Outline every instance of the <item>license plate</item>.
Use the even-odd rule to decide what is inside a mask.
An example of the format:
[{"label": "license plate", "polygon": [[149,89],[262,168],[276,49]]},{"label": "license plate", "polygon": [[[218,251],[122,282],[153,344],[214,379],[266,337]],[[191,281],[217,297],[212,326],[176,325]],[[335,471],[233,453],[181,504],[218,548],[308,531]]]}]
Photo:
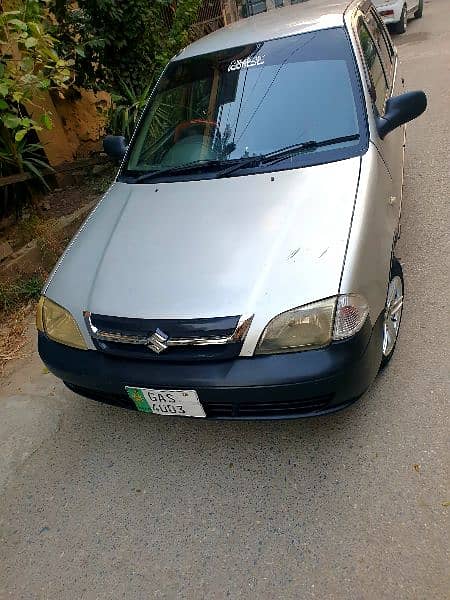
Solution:
[{"label": "license plate", "polygon": [[139,411],[168,416],[201,417],[207,417],[198,397],[196,390],[160,390],[125,386],[126,392],[133,401],[136,407]]}]

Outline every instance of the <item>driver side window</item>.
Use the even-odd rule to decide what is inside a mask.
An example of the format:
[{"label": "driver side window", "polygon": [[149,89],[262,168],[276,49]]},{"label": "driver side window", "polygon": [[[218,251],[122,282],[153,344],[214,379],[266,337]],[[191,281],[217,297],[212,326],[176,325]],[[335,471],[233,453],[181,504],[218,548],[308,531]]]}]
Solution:
[{"label": "driver side window", "polygon": [[380,56],[376,47],[375,43],[370,34],[364,21],[361,18],[358,23],[358,27],[357,31],[363,53],[371,88],[372,98],[379,114],[383,116],[388,89],[388,85]]},{"label": "driver side window", "polygon": [[[130,164],[133,169],[144,166],[148,169],[161,162],[174,143],[189,133],[195,132],[195,121],[204,119],[208,109],[208,105],[211,88],[211,83],[208,79],[198,82],[197,86],[193,91],[188,84],[168,89],[160,93],[154,102],[149,113],[150,118],[150,125],[146,134],[137,140],[137,148],[140,154],[139,166],[136,162],[138,154],[135,150],[130,157]],[[201,128],[199,134],[204,133]]]},{"label": "driver side window", "polygon": [[377,49],[381,58],[384,70],[389,83],[391,83],[393,67],[394,65],[394,51],[389,36],[388,32],[385,26],[381,21],[379,17],[376,13],[375,9],[371,9],[365,16],[365,22],[374,41],[375,41]]}]

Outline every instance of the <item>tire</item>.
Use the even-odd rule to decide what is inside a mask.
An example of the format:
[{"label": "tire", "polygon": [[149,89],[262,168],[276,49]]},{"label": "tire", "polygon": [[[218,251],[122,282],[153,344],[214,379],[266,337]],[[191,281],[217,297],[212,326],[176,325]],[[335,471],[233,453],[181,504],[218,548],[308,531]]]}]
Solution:
[{"label": "tire", "polygon": [[407,26],[407,9],[406,5],[404,5],[401,14],[400,19],[393,27],[393,29],[394,33],[399,34],[403,34],[406,32]]},{"label": "tire", "polygon": [[418,19],[422,18],[423,14],[423,10],[424,0],[419,0],[419,5],[417,10],[414,14],[414,16],[417,20]]},{"label": "tire", "polygon": [[394,353],[399,333],[403,309],[404,285],[403,271],[400,263],[396,257],[393,257],[390,274],[384,315],[382,349],[382,357],[380,369],[384,368],[390,361]]}]

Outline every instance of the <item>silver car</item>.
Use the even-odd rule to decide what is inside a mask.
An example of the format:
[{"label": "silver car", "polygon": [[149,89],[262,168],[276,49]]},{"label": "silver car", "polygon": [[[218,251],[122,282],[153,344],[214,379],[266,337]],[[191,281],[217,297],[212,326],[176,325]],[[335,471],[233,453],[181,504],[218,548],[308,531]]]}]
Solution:
[{"label": "silver car", "polygon": [[333,412],[350,404],[365,392],[379,371],[391,359],[397,339],[403,304],[403,274],[394,250],[400,233],[405,131],[403,125],[426,110],[426,96],[420,91],[404,93],[397,56],[386,28],[369,1],[311,1],[253,17],[213,33],[183,50],[169,63],[156,86],[131,142],[115,137],[105,139],[105,151],[122,161],[117,179],[73,239],[46,284],[38,308],[39,352],[47,368],[78,394],[107,403],[157,414],[225,419],[265,419],[303,417]]}]

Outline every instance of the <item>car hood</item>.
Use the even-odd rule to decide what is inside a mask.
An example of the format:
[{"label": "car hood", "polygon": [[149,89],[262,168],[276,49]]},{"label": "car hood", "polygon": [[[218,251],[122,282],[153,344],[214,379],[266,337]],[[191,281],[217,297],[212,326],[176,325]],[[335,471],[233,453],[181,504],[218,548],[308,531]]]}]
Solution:
[{"label": "car hood", "polygon": [[196,181],[150,184],[115,183],[97,206],[69,246],[51,277],[44,293],[52,299],[70,310],[84,329],[82,310],[113,316],[160,319],[171,318],[200,318],[254,314],[253,328],[262,329],[269,319],[281,312],[338,293],[360,169],[360,157],[334,163],[265,174]]}]

